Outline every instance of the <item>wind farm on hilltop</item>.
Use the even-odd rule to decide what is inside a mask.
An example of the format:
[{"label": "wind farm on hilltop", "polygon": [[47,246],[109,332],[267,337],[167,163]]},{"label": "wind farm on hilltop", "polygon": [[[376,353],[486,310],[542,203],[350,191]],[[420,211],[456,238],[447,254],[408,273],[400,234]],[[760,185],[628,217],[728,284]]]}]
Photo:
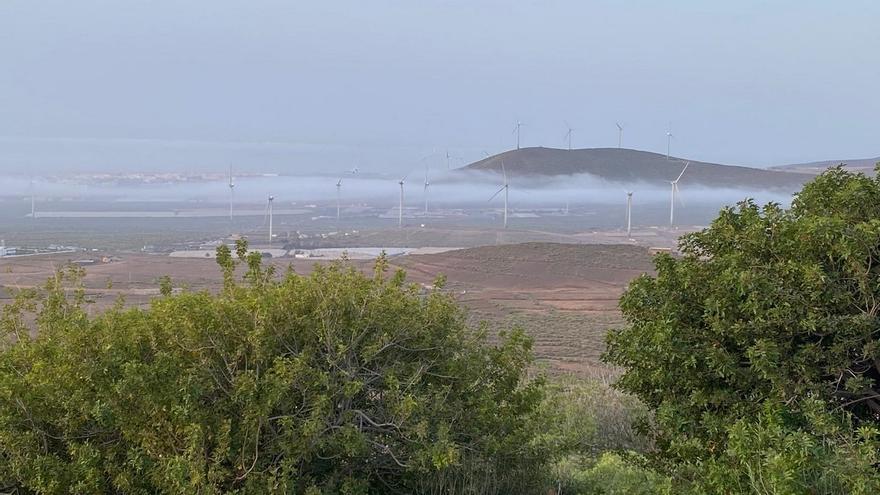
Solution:
[{"label": "wind farm on hilltop", "polygon": [[[31,178],[29,184],[29,212],[16,207],[15,194],[1,199],[13,205],[4,210],[10,221],[26,227],[6,235],[18,244],[70,244],[102,248],[102,232],[107,226],[124,231],[119,224],[138,218],[161,234],[161,242],[143,242],[144,224],[132,229],[131,235],[116,235],[111,245],[171,252],[208,242],[244,236],[288,254],[305,245],[320,248],[351,247],[363,242],[386,247],[459,247],[539,240],[559,242],[619,242],[674,249],[678,235],[708,223],[719,209],[749,198],[788,204],[792,194],[815,175],[820,163],[763,168],[719,164],[681,157],[672,148],[676,138],[670,122],[665,131],[665,154],[624,147],[624,122],[614,122],[617,147],[576,148],[575,127],[563,119],[562,148],[523,146],[526,123],[516,119],[509,138],[512,148],[493,155],[485,152],[470,164],[451,148],[436,148],[393,173],[357,158],[358,165],[342,171],[307,174],[242,172],[253,167],[231,164],[222,176],[226,198],[210,174],[155,181],[148,173],[124,184],[104,176]],[[406,193],[407,179],[423,167],[422,197]]]},{"label": "wind farm on hilltop", "polygon": [[[362,164],[335,174],[235,173],[230,165],[222,176],[227,198],[208,175],[180,180],[158,181],[126,183],[124,187],[105,179],[47,177],[29,180],[29,212],[15,207],[15,195],[1,199],[14,205],[4,210],[11,220],[29,227],[7,235],[18,244],[75,243],[90,247],[100,243],[102,225],[116,225],[124,219],[143,219],[167,239],[167,245],[150,243],[152,250],[165,251],[229,236],[249,236],[257,244],[294,247],[300,244],[328,247],[359,242],[367,235],[375,245],[417,247],[444,245],[465,246],[546,238],[562,242],[623,242],[674,248],[678,234],[708,223],[719,208],[750,198],[787,203],[795,191],[814,176],[808,165],[760,168],[712,163],[679,157],[671,149],[675,137],[670,124],[665,131],[665,154],[623,147],[624,123],[614,122],[618,147],[575,148],[575,128],[564,120],[563,148],[523,146],[525,123],[517,120],[512,130],[514,148],[467,163],[448,148],[436,149],[400,169],[398,177]],[[420,168],[424,168],[421,198],[406,194],[407,179]],[[112,243],[130,249],[148,244],[122,235]],[[77,223],[77,229],[60,229]],[[143,226],[131,230],[143,233]]]}]

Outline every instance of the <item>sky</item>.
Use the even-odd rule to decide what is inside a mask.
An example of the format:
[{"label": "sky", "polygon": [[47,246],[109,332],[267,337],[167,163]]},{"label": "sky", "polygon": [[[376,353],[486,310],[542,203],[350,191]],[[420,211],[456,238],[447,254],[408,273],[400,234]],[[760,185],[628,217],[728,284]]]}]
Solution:
[{"label": "sky", "polygon": [[343,170],[352,166],[390,174],[421,168],[426,160],[436,167],[457,166],[515,146],[514,125],[522,121],[522,146],[564,147],[568,124],[573,128],[573,147],[616,147],[618,121],[624,125],[623,146],[665,153],[668,129],[672,129],[672,154],[703,161],[754,166],[878,156],[880,152],[880,28],[880,2],[869,0],[838,2],[803,0],[712,2],[701,0],[390,1],[187,0],[3,0],[0,4],[0,172],[197,171],[235,168],[266,172],[305,173]]}]

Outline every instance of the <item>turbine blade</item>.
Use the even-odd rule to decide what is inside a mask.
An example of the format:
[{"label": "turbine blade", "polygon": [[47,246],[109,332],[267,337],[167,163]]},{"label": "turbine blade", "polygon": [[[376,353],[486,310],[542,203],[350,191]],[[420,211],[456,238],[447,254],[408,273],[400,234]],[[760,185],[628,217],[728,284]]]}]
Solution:
[{"label": "turbine blade", "polygon": [[674,188],[676,193],[676,197],[683,208],[685,205],[680,190],[676,182],[675,184],[674,182]]},{"label": "turbine blade", "polygon": [[490,202],[499,194],[506,189],[506,186],[503,186],[498,190],[489,198],[488,202]]},{"label": "turbine blade", "polygon": [[675,181],[676,184],[681,179],[688,167],[690,162],[688,160],[685,165],[680,174]]}]

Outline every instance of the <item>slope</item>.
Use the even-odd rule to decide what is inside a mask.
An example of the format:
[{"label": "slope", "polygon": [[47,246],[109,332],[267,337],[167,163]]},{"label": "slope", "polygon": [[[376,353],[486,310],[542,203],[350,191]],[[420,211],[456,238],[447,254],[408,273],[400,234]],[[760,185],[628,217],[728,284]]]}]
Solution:
[{"label": "slope", "polygon": [[[665,155],[629,149],[602,148],[567,150],[538,147],[507,151],[467,165],[463,170],[500,172],[502,160],[507,173],[514,176],[531,176],[535,178],[582,174],[590,174],[608,181],[624,183],[642,182],[667,184],[678,176],[683,166],[684,159],[673,157],[667,160]],[[714,187],[731,187],[768,188],[794,190],[813,177],[809,174],[691,161],[687,174],[687,182]]]}]

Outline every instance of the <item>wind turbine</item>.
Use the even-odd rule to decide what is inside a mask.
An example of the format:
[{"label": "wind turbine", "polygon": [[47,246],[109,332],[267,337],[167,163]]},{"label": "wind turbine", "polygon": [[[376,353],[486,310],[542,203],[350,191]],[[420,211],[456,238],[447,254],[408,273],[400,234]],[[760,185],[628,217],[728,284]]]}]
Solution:
[{"label": "wind turbine", "polygon": [[626,223],[627,239],[631,238],[631,221],[632,201],[633,191],[626,191],[627,198],[626,205]]},{"label": "wind turbine", "polygon": [[504,165],[502,160],[501,165],[503,176],[503,184],[500,189],[489,198],[490,203],[499,193],[504,192],[504,228],[506,229],[508,225],[508,203],[509,185]]},{"label": "wind turbine", "polygon": [[572,147],[572,135],[573,129],[568,122],[565,122],[565,123],[567,127],[567,132],[564,138],[565,139],[567,140],[568,144],[568,150],[571,151]]},{"label": "wind turbine", "polygon": [[398,183],[400,187],[399,212],[399,228],[402,228],[403,213],[404,195],[404,186],[405,182],[407,175],[400,179]]},{"label": "wind turbine", "polygon": [[[341,217],[341,190],[343,179],[341,176],[336,183],[336,214],[337,222]],[[354,168],[348,171],[344,172],[344,174],[350,174],[354,175],[359,171],[358,167],[354,167]]]},{"label": "wind turbine", "polygon": [[619,122],[615,122],[618,129],[618,149],[620,149],[622,145],[622,141],[623,127]]},{"label": "wind turbine", "polygon": [[229,217],[230,223],[233,219],[233,209],[234,191],[235,185],[233,176],[232,172],[232,168],[230,165],[228,175],[229,201]]},{"label": "wind turbine", "polygon": [[30,182],[31,202],[31,220],[34,221],[36,217],[35,214],[35,182],[33,178],[32,178]]},{"label": "wind turbine", "polygon": [[428,189],[430,185],[429,178],[429,166],[426,165],[425,171],[424,192],[424,199],[425,203],[424,216],[427,217],[428,213]]},{"label": "wind turbine", "polygon": [[671,131],[671,125],[670,127],[666,134],[667,138],[667,150],[666,159],[668,160],[670,159],[671,139],[674,137]]},{"label": "wind turbine", "polygon": [[342,178],[340,177],[336,184],[336,218],[338,222],[340,219],[341,213],[341,196]]},{"label": "wind turbine", "polygon": [[273,231],[273,202],[275,198],[273,195],[269,195],[268,198],[268,207],[267,205],[268,210],[269,230],[269,243],[271,244],[274,238]]},{"label": "wind turbine", "polygon": [[[671,192],[670,215],[670,226],[674,228],[674,208],[676,197],[679,192],[678,183],[684,174],[689,165],[689,160],[685,165],[678,177],[673,181],[671,181]],[[678,201],[681,201],[680,197]]]},{"label": "wind turbine", "polygon": [[515,127],[513,131],[516,135],[516,149],[519,150],[520,148],[520,131],[522,124],[522,123],[518,120]]}]

